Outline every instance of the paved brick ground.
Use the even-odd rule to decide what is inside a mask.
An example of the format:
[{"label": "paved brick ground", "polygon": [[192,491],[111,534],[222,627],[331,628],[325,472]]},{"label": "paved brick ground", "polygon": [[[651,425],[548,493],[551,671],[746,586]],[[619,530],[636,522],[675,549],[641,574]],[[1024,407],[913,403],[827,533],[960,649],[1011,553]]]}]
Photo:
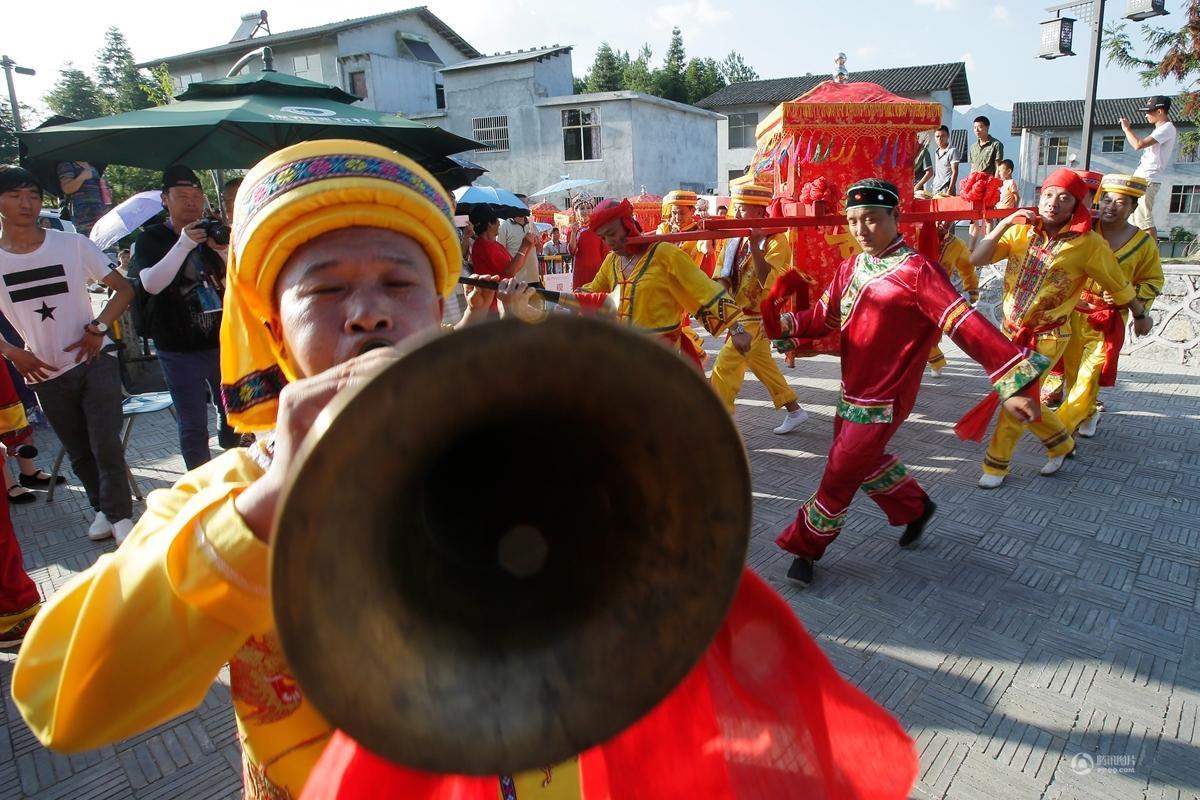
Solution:
[{"label": "paved brick ground", "polygon": [[[1096,438],[1080,444],[1080,457],[1053,479],[1035,475],[1043,457],[1030,439],[1022,443],[1006,486],[988,493],[975,489],[981,447],[956,441],[950,426],[986,387],[981,370],[950,349],[951,363],[942,379],[927,378],[914,415],[895,440],[895,448],[941,506],[920,548],[901,552],[894,544],[897,533],[865,496],[855,500],[846,531],[818,566],[818,581],[800,592],[783,578],[787,563],[772,539],[816,485],[829,443],[838,372],[833,358],[808,359],[787,374],[812,417],[801,430],[785,438],[771,434],[778,417],[761,386],[749,375],[736,413],[753,465],[756,513],[749,562],[784,595],[842,673],[898,716],[917,742],[922,762],[914,798],[1179,798],[1200,796],[1200,601],[1200,374],[1143,360],[1123,359],[1123,383],[1113,395]],[[0,799],[229,798],[239,796],[239,754],[226,685],[219,679],[200,709],[165,726],[95,753],[66,757],[41,749],[19,719],[8,692],[13,656],[0,654]],[[55,501],[13,509],[28,569],[48,596],[113,545],[88,542],[82,492],[71,488]],[[169,416],[141,420],[130,447],[130,461],[144,486],[168,484],[183,469]],[[43,450],[56,449],[44,435]]]}]

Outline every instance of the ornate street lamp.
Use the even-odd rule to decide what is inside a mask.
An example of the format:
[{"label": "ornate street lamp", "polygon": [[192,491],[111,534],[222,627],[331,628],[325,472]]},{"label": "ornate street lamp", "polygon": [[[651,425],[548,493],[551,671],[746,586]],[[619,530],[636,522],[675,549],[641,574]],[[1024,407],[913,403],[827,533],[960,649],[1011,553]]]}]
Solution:
[{"label": "ornate street lamp", "polygon": [[1125,18],[1134,21],[1141,21],[1155,17],[1166,15],[1169,13],[1165,8],[1165,0],[1128,0]]},{"label": "ornate street lamp", "polygon": [[1059,17],[1041,23],[1041,36],[1038,57],[1049,60],[1065,56],[1074,56],[1075,54],[1072,49],[1074,19],[1069,17]]}]

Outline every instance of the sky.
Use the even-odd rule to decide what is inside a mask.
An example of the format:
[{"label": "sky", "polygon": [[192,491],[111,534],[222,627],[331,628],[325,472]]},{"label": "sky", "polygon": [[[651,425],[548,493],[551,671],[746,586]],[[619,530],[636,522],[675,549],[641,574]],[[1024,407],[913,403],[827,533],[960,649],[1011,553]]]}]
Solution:
[{"label": "sky", "polygon": [[[648,42],[660,64],[674,25],[681,27],[687,56],[720,58],[736,49],[764,79],[831,72],[836,51],[846,52],[850,71],[956,61],[966,62],[973,107],[987,104],[1006,110],[1017,100],[1080,99],[1085,92],[1089,35],[1086,24],[1075,23],[1075,56],[1048,61],[1036,58],[1040,22],[1053,16],[1045,11],[1046,3],[1023,0],[853,0],[844,4],[819,0],[673,0],[606,0],[605,4],[510,0],[480,3],[475,0],[423,0],[430,9],[478,50],[488,53],[554,44],[572,45],[575,75],[583,76],[602,40],[619,49],[633,51]],[[176,15],[160,2],[55,0],[52,15],[38,2],[10,2],[0,14],[0,52],[37,71],[36,77],[14,75],[19,101],[38,109],[66,61],[91,71],[108,25],[122,29],[139,61],[227,43],[237,28],[241,14],[259,9],[248,0],[207,0]],[[405,0],[341,0],[337,3],[291,0],[272,9],[269,0],[256,0],[267,8],[274,33],[336,21],[406,8]],[[1126,97],[1179,91],[1178,84],[1166,83],[1144,89],[1136,75],[1102,63],[1098,97]],[[1170,16],[1144,23],[1125,23],[1134,29],[1160,23],[1174,28],[1182,24],[1184,0],[1166,0]],[[1108,14],[1118,22],[1126,0],[1110,0]]]}]

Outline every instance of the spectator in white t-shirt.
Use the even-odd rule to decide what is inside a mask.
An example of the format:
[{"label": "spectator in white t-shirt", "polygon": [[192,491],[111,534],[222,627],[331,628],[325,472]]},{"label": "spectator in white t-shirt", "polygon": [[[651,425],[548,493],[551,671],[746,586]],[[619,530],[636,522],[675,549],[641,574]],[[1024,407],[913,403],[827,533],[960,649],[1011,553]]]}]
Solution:
[{"label": "spectator in white t-shirt", "polygon": [[[132,527],[132,502],[120,432],[122,424],[122,388],[115,354],[103,352],[108,328],[128,306],[134,295],[132,288],[95,244],[82,235],[41,228],[37,222],[42,203],[42,190],[32,173],[15,166],[0,166],[0,310],[27,343],[24,349],[0,341],[0,354],[11,360],[37,395],[43,410],[62,443],[97,515],[87,533],[92,540],[115,536],[119,543]],[[100,281],[115,292],[102,311],[94,315],[86,282]]]},{"label": "spectator in white t-shirt", "polygon": [[1142,151],[1140,163],[1134,174],[1147,180],[1149,184],[1145,194],[1138,202],[1129,222],[1158,239],[1153,217],[1153,205],[1161,184],[1160,177],[1162,172],[1170,163],[1174,154],[1177,138],[1176,129],[1168,117],[1171,99],[1165,96],[1152,96],[1147,101],[1146,106],[1140,109],[1145,115],[1147,122],[1155,127],[1149,136],[1140,138],[1135,134],[1129,119],[1121,118],[1120,123],[1127,139],[1134,149]]},{"label": "spectator in white t-shirt", "polygon": [[[511,256],[515,256],[522,246],[526,234],[537,235],[536,228],[527,215],[523,215],[502,220],[497,239],[506,249]],[[523,263],[513,276],[523,282],[536,287],[542,287],[542,282],[539,267],[540,236],[538,236],[539,245],[535,248],[526,247],[527,254]],[[526,195],[519,194],[515,195],[523,202],[527,202]]]}]

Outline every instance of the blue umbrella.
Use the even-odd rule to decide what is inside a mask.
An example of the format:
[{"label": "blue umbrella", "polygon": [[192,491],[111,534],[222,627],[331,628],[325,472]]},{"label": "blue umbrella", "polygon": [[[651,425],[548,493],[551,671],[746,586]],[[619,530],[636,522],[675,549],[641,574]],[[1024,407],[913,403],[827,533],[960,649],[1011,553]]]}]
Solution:
[{"label": "blue umbrella", "polygon": [[516,195],[507,190],[498,188],[477,186],[467,186],[454,190],[454,195],[456,203],[456,213],[460,215],[469,213],[478,206],[490,206],[499,216],[506,217],[529,215],[529,209]]}]

